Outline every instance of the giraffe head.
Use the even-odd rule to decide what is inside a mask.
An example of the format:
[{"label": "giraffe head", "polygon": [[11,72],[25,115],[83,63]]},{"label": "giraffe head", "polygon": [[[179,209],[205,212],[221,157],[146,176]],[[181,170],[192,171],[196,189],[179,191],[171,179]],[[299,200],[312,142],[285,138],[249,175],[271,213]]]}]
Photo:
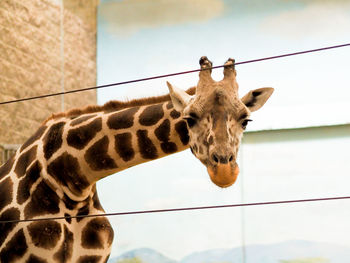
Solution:
[{"label": "giraffe head", "polygon": [[207,168],[211,181],[220,187],[227,187],[232,185],[236,180],[239,173],[239,169],[236,162],[237,154],[243,133],[249,121],[250,113],[257,110],[263,106],[273,92],[273,88],[262,88],[250,91],[242,98],[238,98],[238,85],[236,81],[236,72],[234,66],[234,60],[230,59],[225,63],[224,72],[224,78],[217,82],[212,79],[211,74],[212,63],[205,57],[201,57],[200,62],[201,70],[199,74],[199,80],[196,89],[196,94],[192,96],[168,83],[171,99],[175,109],[180,112],[187,123],[188,127],[190,140],[189,144],[192,152]]}]

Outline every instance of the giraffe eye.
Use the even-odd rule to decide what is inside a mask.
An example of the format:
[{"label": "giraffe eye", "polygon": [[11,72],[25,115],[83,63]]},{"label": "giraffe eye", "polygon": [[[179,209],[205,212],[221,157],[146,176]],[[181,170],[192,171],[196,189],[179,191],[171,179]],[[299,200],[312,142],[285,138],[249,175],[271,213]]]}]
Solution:
[{"label": "giraffe eye", "polygon": [[194,126],[196,123],[196,119],[195,119],[191,117],[184,117],[184,119],[185,119],[187,123],[190,128]]},{"label": "giraffe eye", "polygon": [[184,119],[185,119],[187,123],[190,128],[194,126],[196,124],[198,119],[198,115],[194,113],[190,113],[189,116],[184,117]]},{"label": "giraffe eye", "polygon": [[242,128],[245,129],[246,129],[246,128],[248,124],[248,122],[253,121],[250,119],[246,119],[242,121]]}]

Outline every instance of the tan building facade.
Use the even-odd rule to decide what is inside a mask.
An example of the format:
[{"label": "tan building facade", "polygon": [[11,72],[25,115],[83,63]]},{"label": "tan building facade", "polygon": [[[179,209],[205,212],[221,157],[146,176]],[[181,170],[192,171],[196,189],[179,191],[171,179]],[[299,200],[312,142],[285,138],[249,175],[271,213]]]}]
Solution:
[{"label": "tan building facade", "polygon": [[[96,24],[98,0],[2,0],[0,4],[0,102],[16,99],[89,87],[96,85]],[[0,164],[6,159],[16,147],[24,142],[40,125],[43,121],[53,113],[68,109],[96,103],[96,90],[64,95],[35,100],[4,105],[0,105]]]}]

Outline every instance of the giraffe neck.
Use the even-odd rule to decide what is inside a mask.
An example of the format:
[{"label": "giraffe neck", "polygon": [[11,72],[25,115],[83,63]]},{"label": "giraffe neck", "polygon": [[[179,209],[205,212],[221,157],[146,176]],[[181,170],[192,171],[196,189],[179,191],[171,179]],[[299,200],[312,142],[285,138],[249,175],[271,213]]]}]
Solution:
[{"label": "giraffe neck", "polygon": [[183,150],[187,148],[189,140],[187,126],[180,113],[174,110],[171,102],[167,101],[162,103],[132,107],[114,112],[99,112],[84,114],[74,118],[67,117],[50,120],[47,124],[48,128],[43,137],[42,154],[46,161],[46,170],[45,177],[57,187],[61,186],[66,194],[74,200],[86,197],[91,191],[91,187],[100,179],[135,165],[163,157]]},{"label": "giraffe neck", "polygon": [[[56,216],[85,215],[103,213],[96,191],[95,182],[102,178],[132,166],[168,155],[188,148],[189,139],[187,125],[169,101],[164,101],[157,104],[135,106],[117,111],[103,110],[75,115],[62,115],[51,118],[30,138],[26,141],[11,159],[0,168],[0,220],[11,220],[41,218]],[[56,260],[76,262],[107,262],[113,238],[113,231],[107,219],[103,218],[68,218],[57,222],[52,220],[25,224],[17,224],[0,225],[0,262],[20,260],[21,262],[28,261],[52,262]]]}]

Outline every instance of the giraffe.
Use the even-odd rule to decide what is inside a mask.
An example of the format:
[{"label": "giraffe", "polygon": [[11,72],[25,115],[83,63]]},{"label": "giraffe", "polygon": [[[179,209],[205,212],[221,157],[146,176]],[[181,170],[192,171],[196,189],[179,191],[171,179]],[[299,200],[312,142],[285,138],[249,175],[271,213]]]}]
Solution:
[{"label": "giraffe", "polygon": [[134,100],[127,102],[111,101],[102,106],[92,106],[52,115],[42,125],[18,150],[12,158],[0,168],[0,220],[36,219],[60,216],[67,216],[62,220],[49,219],[41,221],[13,223],[0,223],[0,262],[66,262],[93,263],[106,262],[109,256],[114,233],[109,221],[104,217],[69,218],[69,216],[97,214],[104,213],[96,191],[96,182],[100,179],[135,165],[152,160],[190,148],[192,152],[207,168],[211,181],[220,187],[228,187],[236,181],[239,171],[236,161],[238,149],[243,132],[249,121],[250,113],[262,107],[273,92],[273,88],[262,88],[251,91],[240,100],[233,58],[226,61],[224,69],[224,78],[216,83],[211,77],[212,63],[204,56],[200,60],[201,70],[197,86],[185,91],[177,88],[168,83],[169,95]]}]

